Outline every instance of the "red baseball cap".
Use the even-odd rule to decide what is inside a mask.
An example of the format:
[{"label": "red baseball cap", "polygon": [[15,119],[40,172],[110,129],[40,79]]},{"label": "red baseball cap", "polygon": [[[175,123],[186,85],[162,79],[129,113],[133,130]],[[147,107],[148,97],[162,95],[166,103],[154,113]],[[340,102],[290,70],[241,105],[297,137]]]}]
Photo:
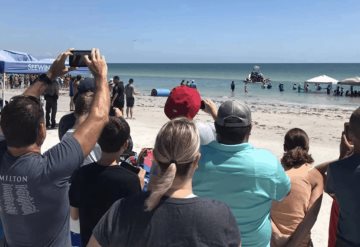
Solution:
[{"label": "red baseball cap", "polygon": [[169,119],[173,119],[177,117],[185,117],[192,120],[195,117],[199,110],[201,105],[201,98],[199,93],[197,89],[191,88],[187,86],[183,85],[184,86],[180,86],[173,88],[165,104],[164,110],[165,114]]}]

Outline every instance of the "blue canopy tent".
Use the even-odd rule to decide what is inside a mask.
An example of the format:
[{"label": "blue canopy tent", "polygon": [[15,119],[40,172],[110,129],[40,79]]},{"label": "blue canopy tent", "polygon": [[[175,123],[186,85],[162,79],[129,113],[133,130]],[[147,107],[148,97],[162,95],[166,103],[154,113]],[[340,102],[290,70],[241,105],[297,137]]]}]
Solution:
[{"label": "blue canopy tent", "polygon": [[[39,60],[29,54],[22,52],[13,51],[5,50],[0,50],[0,72],[3,76],[2,87],[2,98],[4,103],[4,98],[5,84],[6,73],[27,74],[39,74],[46,73],[49,69],[54,59],[41,59]],[[89,70],[85,67],[86,68],[80,68],[70,73],[75,74],[89,74]]]}]

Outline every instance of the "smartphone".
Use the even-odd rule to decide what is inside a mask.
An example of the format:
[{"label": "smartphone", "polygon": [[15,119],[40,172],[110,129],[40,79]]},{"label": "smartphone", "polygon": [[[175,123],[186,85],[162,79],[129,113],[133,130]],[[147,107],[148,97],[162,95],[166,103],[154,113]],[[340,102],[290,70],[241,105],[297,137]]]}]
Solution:
[{"label": "smartphone", "polygon": [[205,108],[205,103],[202,99],[201,102],[200,109],[204,110]]},{"label": "smartphone", "polygon": [[89,50],[73,50],[72,53],[73,54],[69,56],[69,63],[70,67],[87,67],[87,65],[85,63],[84,56],[87,54],[90,60],[91,51]]},{"label": "smartphone", "polygon": [[134,174],[138,174],[140,170],[140,168],[132,165],[127,162],[123,161],[124,162],[121,162],[120,166],[124,167],[124,168],[129,170],[130,171],[136,173]]},{"label": "smartphone", "polygon": [[344,125],[344,133],[347,140],[349,140],[349,122],[345,122]]}]

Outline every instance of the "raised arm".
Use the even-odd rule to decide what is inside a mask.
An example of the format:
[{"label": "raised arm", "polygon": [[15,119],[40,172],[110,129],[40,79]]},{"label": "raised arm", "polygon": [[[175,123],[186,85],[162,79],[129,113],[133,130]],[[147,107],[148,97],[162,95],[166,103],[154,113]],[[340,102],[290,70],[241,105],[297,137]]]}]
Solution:
[{"label": "raised arm", "polygon": [[33,84],[25,90],[23,94],[36,97],[40,97],[44,92],[47,87],[48,83],[53,83],[55,82],[51,82],[58,77],[63,75],[67,73],[73,69],[65,66],[65,62],[68,56],[71,55],[71,50],[73,49],[68,49],[68,50],[60,54],[55,61],[54,61],[49,70],[46,74],[46,78],[38,78],[34,84]]},{"label": "raised arm", "polygon": [[209,114],[213,117],[214,120],[216,120],[217,116],[217,110],[218,112],[216,104],[211,100],[209,99],[204,99],[203,101],[205,105],[205,109],[203,109],[204,111],[205,112]]},{"label": "raised arm", "polygon": [[91,61],[88,56],[85,56],[85,61],[88,67],[92,73],[94,77],[96,85],[96,90],[90,112],[87,118],[76,130],[73,135],[80,144],[85,158],[89,154],[95,145],[99,137],[104,126],[108,121],[108,117],[110,106],[110,95],[107,82],[107,65],[104,57],[100,53],[98,49],[92,49],[91,56]]}]

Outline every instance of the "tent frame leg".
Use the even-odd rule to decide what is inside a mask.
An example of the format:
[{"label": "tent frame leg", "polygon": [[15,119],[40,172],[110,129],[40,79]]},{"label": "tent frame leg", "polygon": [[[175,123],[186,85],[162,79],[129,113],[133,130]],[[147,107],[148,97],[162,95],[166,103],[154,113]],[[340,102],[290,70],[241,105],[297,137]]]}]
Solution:
[{"label": "tent frame leg", "polygon": [[5,88],[6,78],[6,74],[4,71],[3,75],[2,88],[2,108],[0,109],[3,109],[5,104]]}]

